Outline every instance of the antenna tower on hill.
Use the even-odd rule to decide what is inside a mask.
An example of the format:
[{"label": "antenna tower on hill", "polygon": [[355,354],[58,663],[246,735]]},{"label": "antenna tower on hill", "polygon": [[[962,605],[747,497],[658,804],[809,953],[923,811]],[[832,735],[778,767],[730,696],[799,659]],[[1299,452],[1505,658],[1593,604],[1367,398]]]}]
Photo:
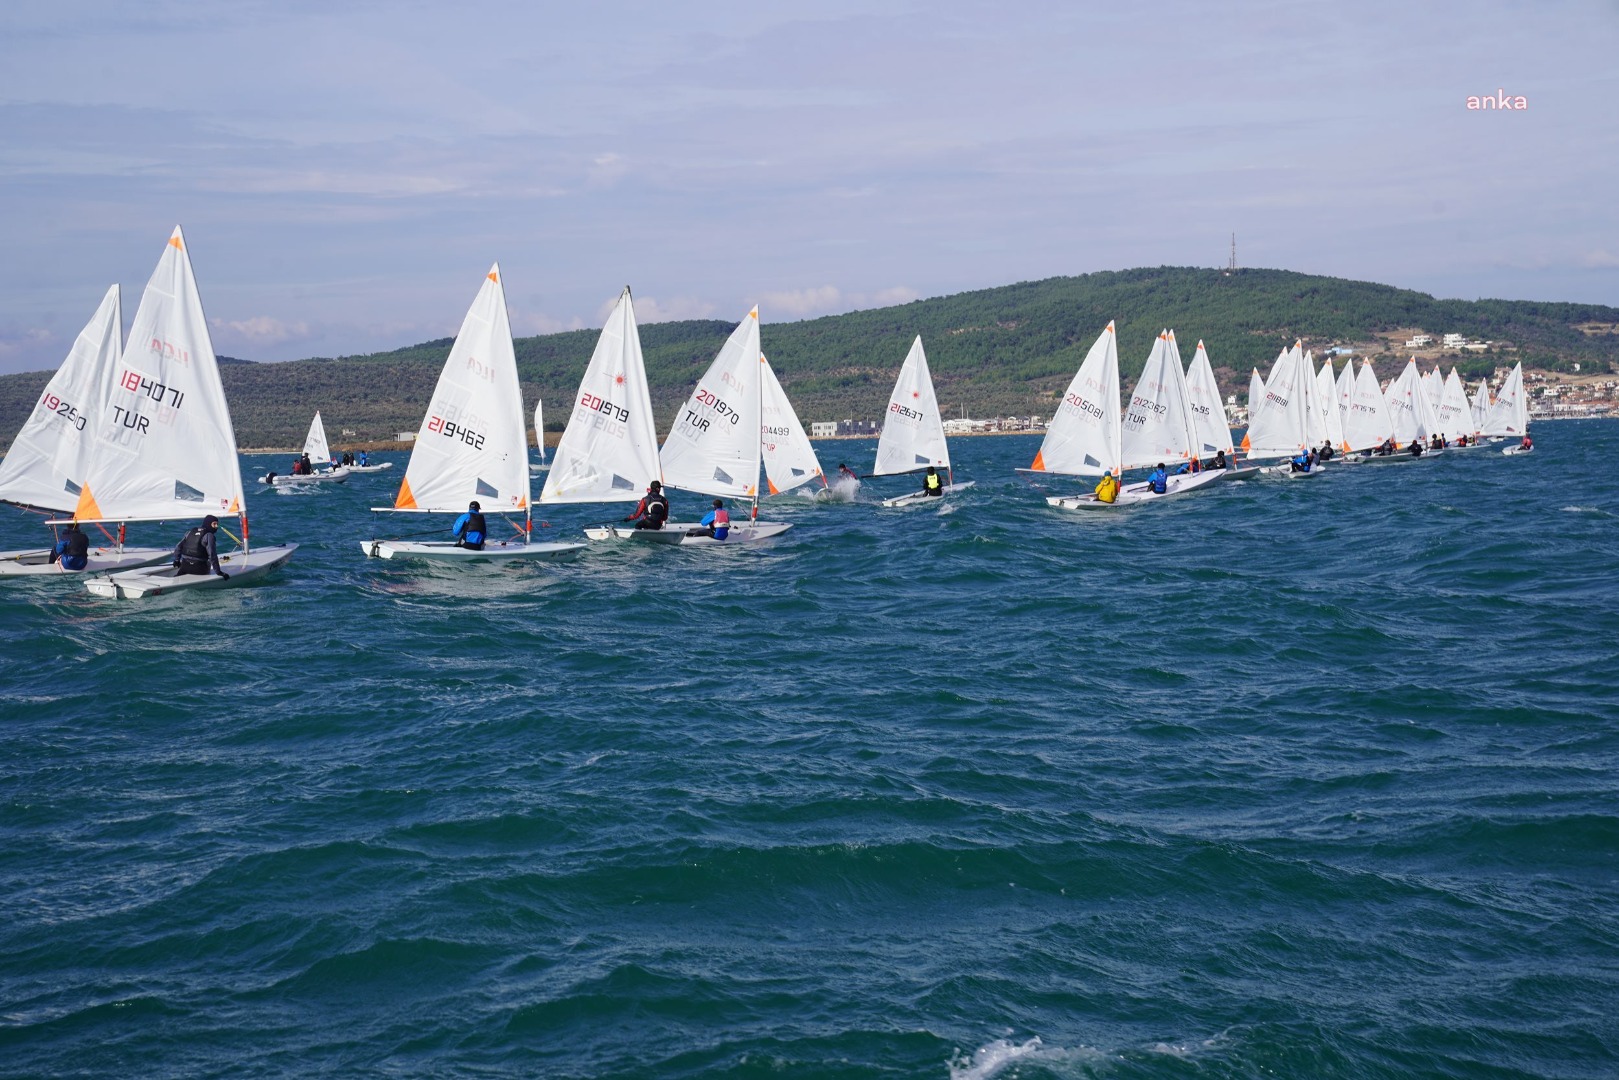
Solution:
[{"label": "antenna tower on hill", "polygon": [[1235,233],[1231,233],[1231,242],[1230,255],[1228,265],[1228,272],[1235,271],[1237,267]]}]

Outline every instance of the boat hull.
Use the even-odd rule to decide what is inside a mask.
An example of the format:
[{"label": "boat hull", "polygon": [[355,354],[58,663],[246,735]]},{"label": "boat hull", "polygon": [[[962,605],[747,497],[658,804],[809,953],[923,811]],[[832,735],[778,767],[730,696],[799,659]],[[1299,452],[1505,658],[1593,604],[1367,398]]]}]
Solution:
[{"label": "boat hull", "polygon": [[1532,447],[1523,447],[1521,446],[1502,448],[1501,453],[1506,456],[1513,456],[1532,453],[1534,448]]},{"label": "boat hull", "polygon": [[1323,466],[1318,464],[1306,472],[1293,470],[1290,464],[1282,464],[1260,468],[1260,474],[1264,476],[1274,478],[1293,479],[1310,478],[1322,475],[1325,470]]},{"label": "boat hull", "polygon": [[256,583],[288,562],[299,545],[289,544],[254,549],[245,555],[239,551],[220,556],[221,569],[232,576],[227,580],[211,574],[176,576],[173,566],[154,566],[85,580],[85,588],[94,596],[111,599],[140,599],[192,591],[239,587]]},{"label": "boat hull", "polygon": [[687,531],[702,528],[696,523],[669,523],[661,530],[640,530],[625,526],[596,526],[585,529],[585,533],[592,541],[624,540],[636,543],[672,546],[733,546],[770,539],[780,535],[792,527],[791,523],[759,521],[731,524],[727,538],[720,540],[704,535],[690,536]]},{"label": "boat hull", "polygon": [[273,480],[263,477],[258,478],[260,483],[268,483],[275,487],[289,487],[323,483],[339,483],[346,482],[352,470],[350,467],[340,467],[331,471],[300,475],[276,474]]},{"label": "boat hull", "polygon": [[1165,493],[1155,493],[1145,481],[1123,486],[1114,502],[1106,503],[1099,500],[1093,492],[1068,496],[1051,496],[1046,499],[1049,506],[1067,510],[1110,511],[1149,504],[1204,489],[1221,479],[1222,470],[1211,470],[1193,474],[1185,474],[1169,477]]},{"label": "boat hull", "polygon": [[345,467],[349,473],[373,473],[391,469],[393,466],[393,462],[386,462],[373,465],[354,465]]},{"label": "boat hull", "polygon": [[446,541],[367,540],[359,542],[363,553],[369,557],[388,559],[418,559],[449,563],[478,563],[520,561],[563,561],[574,558],[585,545],[577,543],[487,543],[483,549],[471,549]]},{"label": "boat hull", "polygon": [[125,547],[121,552],[112,547],[91,547],[86,568],[78,571],[65,570],[50,561],[51,552],[47,549],[38,549],[0,552],[0,577],[14,577],[68,574],[86,574],[118,572],[160,563],[171,557],[172,549]]},{"label": "boat hull", "polygon": [[930,496],[923,492],[914,492],[888,499],[883,500],[882,506],[890,508],[922,504],[944,496],[964,490],[973,486],[975,481],[958,483],[945,485],[940,496]]}]

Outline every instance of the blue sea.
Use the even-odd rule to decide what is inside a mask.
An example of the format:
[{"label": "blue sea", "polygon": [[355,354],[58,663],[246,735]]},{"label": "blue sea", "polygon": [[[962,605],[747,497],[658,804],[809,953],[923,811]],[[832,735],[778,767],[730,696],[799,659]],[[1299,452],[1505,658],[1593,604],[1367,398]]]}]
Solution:
[{"label": "blue sea", "polygon": [[[1020,478],[1038,443],[1026,437],[952,439],[957,478],[977,485],[943,504],[887,511],[875,504],[912,480],[869,481],[853,506],[774,498],[763,515],[797,524],[772,544],[720,550],[595,547],[569,566],[443,568],[362,558],[356,541],[433,526],[368,512],[391,502],[402,468],[301,494],[249,489],[254,539],[303,544],[287,569],[263,586],[122,603],[92,599],[75,580],[0,581],[0,1074],[9,1077],[916,1077],[921,1078],[1614,1077],[1619,1070],[1619,423],[1578,420],[1538,425],[1535,455],[1508,458],[1489,448],[1401,466],[1334,466],[1318,479],[1241,482],[1131,512],[1086,516],[1048,509],[1040,496],[1080,487]],[[574,539],[613,508],[546,508],[545,539]],[[0,547],[20,547],[44,533],[32,517],[0,507]],[[870,468],[872,442],[828,442],[821,462]],[[132,542],[174,543],[185,524],[132,527]],[[675,513],[690,519],[703,500],[676,493]],[[244,457],[245,476],[286,462]]]}]

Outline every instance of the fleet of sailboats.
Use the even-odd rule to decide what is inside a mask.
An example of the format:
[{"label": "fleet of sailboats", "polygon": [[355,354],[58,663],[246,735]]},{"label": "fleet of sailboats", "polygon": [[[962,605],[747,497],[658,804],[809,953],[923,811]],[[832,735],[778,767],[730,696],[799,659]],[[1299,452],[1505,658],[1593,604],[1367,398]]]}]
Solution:
[{"label": "fleet of sailboats", "polygon": [[[719,535],[686,521],[646,529],[611,523],[585,529],[586,537],[688,547],[747,543],[780,536],[792,523],[757,520],[763,498],[828,485],[813,446],[761,346],[757,306],[739,323],[679,411],[660,450],[631,293],[625,287],[604,325],[552,461],[545,461],[543,405],[536,401],[531,421],[542,464],[529,466],[524,411],[499,264],[489,270],[446,359],[393,506],[378,512],[521,518],[510,537],[420,539],[420,535],[361,541],[366,556],[468,562],[572,558],[585,544],[533,542],[529,472],[546,471],[541,504],[632,504],[653,486],[748,503],[747,516]],[[75,523],[99,526],[108,541],[91,549],[86,586],[95,595],[125,598],[248,583],[287,563],[297,545],[252,548],[230,417],[183,235],[177,226],[144,293],[124,349],[118,287],[110,288],[0,464],[0,499]],[[1260,471],[1239,459],[1204,342],[1184,369],[1173,330],[1160,332],[1129,398],[1121,399],[1116,328],[1109,322],[1077,369],[1027,473],[1119,479],[1130,470],[1161,469],[1170,474],[1158,486],[1136,480],[1110,491],[1047,496],[1054,508],[1096,510],[1140,505]],[[1515,437],[1506,454],[1529,453],[1527,399],[1519,364],[1493,398],[1484,380],[1470,398],[1457,370],[1421,372],[1413,360],[1383,389],[1369,362],[1320,365],[1297,342],[1281,351],[1266,377],[1251,373],[1249,426],[1240,448],[1249,461],[1311,454],[1318,445],[1354,460],[1415,460],[1389,448]],[[873,476],[943,472],[939,495],[961,492],[973,482],[956,482],[923,341],[916,337],[895,381],[877,447]],[[126,522],[193,520],[206,514],[239,519],[238,547],[220,556],[221,575],[179,574],[168,562],[172,549],[123,547]],[[0,553],[0,576],[62,572],[49,547]],[[332,461],[321,416],[316,410],[303,449],[313,463]],[[265,477],[276,484],[344,480],[351,469],[339,466],[305,476]],[[882,500],[889,508],[927,500],[926,489]]]}]

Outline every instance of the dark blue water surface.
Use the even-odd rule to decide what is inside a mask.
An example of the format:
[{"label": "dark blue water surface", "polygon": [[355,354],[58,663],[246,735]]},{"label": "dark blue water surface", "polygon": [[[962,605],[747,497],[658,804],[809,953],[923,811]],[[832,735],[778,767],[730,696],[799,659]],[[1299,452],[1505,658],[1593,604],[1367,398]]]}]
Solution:
[{"label": "dark blue water surface", "polygon": [[[0,581],[0,1075],[82,1076],[1013,1077],[1611,1077],[1619,1073],[1619,474],[1619,423],[1541,424],[1536,455],[1507,459],[1491,448],[1403,466],[1339,466],[1316,480],[1236,483],[1158,506],[1091,518],[1053,510],[1012,470],[1034,457],[1034,438],[954,439],[957,477],[978,485],[945,505],[886,511],[874,503],[910,481],[871,482],[855,506],[773,499],[766,515],[798,524],[778,542],[749,550],[594,549],[570,566],[434,568],[362,558],[373,505],[390,503],[400,471],[300,494],[249,491],[255,539],[304,544],[287,570],[265,586],[124,603],[91,599],[75,580]],[[547,538],[574,538],[605,509],[548,509]],[[0,508],[0,546],[16,547],[43,531],[26,515]],[[822,463],[870,466],[872,443],[822,443]],[[178,526],[137,527],[134,538],[174,542]],[[243,459],[249,476],[280,459]]]}]

